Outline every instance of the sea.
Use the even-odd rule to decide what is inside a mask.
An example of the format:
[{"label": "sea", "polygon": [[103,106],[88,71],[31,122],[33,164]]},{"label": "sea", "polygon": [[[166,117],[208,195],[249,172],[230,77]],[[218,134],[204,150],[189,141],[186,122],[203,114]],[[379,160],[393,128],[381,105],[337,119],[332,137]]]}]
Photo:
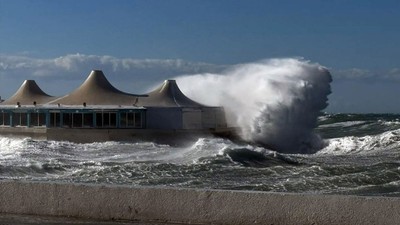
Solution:
[{"label": "sea", "polygon": [[318,124],[314,132],[322,138],[324,144],[320,150],[311,154],[286,154],[257,145],[236,142],[222,138],[201,138],[181,146],[164,145],[151,142],[99,142],[82,144],[64,141],[37,140],[29,138],[0,136],[0,180],[44,181],[72,183],[80,183],[139,186],[239,190],[275,192],[373,196],[400,196],[400,114],[328,114],[318,116]]}]

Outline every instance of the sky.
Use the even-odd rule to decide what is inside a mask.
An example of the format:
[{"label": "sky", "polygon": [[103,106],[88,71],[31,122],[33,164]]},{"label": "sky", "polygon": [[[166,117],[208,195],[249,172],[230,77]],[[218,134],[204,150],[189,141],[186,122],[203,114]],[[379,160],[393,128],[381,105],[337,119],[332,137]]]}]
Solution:
[{"label": "sky", "polygon": [[235,65],[273,58],[297,57],[327,67],[331,72],[333,79],[327,112],[382,113],[400,113],[400,101],[398,97],[400,82],[400,0],[329,0],[305,0],[301,1],[285,0],[161,0],[85,0],[81,1],[59,0],[0,0],[0,95],[4,98],[10,97],[25,79],[34,79],[49,94],[58,96],[63,95],[77,87],[93,69],[101,69],[115,86],[122,90],[137,93],[146,91],[149,87],[166,79],[184,74],[211,73],[220,71]]}]

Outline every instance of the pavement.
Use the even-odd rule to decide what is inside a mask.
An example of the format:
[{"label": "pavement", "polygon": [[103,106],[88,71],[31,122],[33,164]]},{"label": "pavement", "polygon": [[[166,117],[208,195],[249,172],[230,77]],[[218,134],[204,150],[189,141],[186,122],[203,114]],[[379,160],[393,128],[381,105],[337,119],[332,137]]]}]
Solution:
[{"label": "pavement", "polygon": [[[74,224],[81,225],[177,225],[177,223],[148,222],[124,221],[106,221],[83,219],[78,218],[62,217],[38,216],[28,215],[6,214],[0,213],[0,225],[59,225],[70,225]],[[179,223],[179,225],[183,225],[185,224]]]}]

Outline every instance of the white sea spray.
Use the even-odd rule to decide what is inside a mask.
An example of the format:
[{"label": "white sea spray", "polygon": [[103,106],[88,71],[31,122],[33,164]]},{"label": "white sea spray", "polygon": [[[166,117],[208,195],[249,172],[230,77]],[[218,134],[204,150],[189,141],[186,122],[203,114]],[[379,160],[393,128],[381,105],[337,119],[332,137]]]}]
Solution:
[{"label": "white sea spray", "polygon": [[323,66],[300,59],[294,58],[283,58],[281,59],[270,59],[257,62],[237,65],[230,68],[219,74],[201,74],[176,77],[177,81],[183,92],[192,98],[200,102],[211,105],[221,105],[225,108],[229,123],[234,126],[240,126],[243,130],[243,138],[249,141],[260,143],[282,152],[303,153],[314,152],[323,147],[323,143],[320,137],[314,133],[320,111],[327,107],[327,96],[331,93],[330,84],[332,80],[329,71]]}]

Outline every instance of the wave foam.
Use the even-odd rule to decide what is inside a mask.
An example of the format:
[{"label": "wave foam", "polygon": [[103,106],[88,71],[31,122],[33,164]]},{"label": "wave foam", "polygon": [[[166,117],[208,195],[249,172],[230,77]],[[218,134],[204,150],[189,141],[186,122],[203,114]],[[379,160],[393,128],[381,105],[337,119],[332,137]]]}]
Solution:
[{"label": "wave foam", "polygon": [[400,146],[400,129],[394,130],[385,132],[381,134],[375,135],[369,135],[361,137],[350,136],[339,138],[335,138],[328,140],[328,145],[317,153],[318,155],[325,154],[332,154],[336,155],[340,154],[359,154],[375,152],[380,151],[389,151],[393,149],[398,149]]},{"label": "wave foam", "polygon": [[322,66],[298,59],[288,58],[286,59],[271,59],[253,63],[238,65],[220,74],[202,74],[180,77],[176,78],[184,92],[192,98],[198,101],[213,105],[223,105],[226,111],[228,120],[231,124],[240,126],[244,132],[242,137],[246,140],[263,144],[281,152],[302,153],[314,152],[323,146],[320,138],[312,131],[317,125],[317,120],[320,113],[327,105],[327,97],[330,93],[331,76],[328,70]]}]

